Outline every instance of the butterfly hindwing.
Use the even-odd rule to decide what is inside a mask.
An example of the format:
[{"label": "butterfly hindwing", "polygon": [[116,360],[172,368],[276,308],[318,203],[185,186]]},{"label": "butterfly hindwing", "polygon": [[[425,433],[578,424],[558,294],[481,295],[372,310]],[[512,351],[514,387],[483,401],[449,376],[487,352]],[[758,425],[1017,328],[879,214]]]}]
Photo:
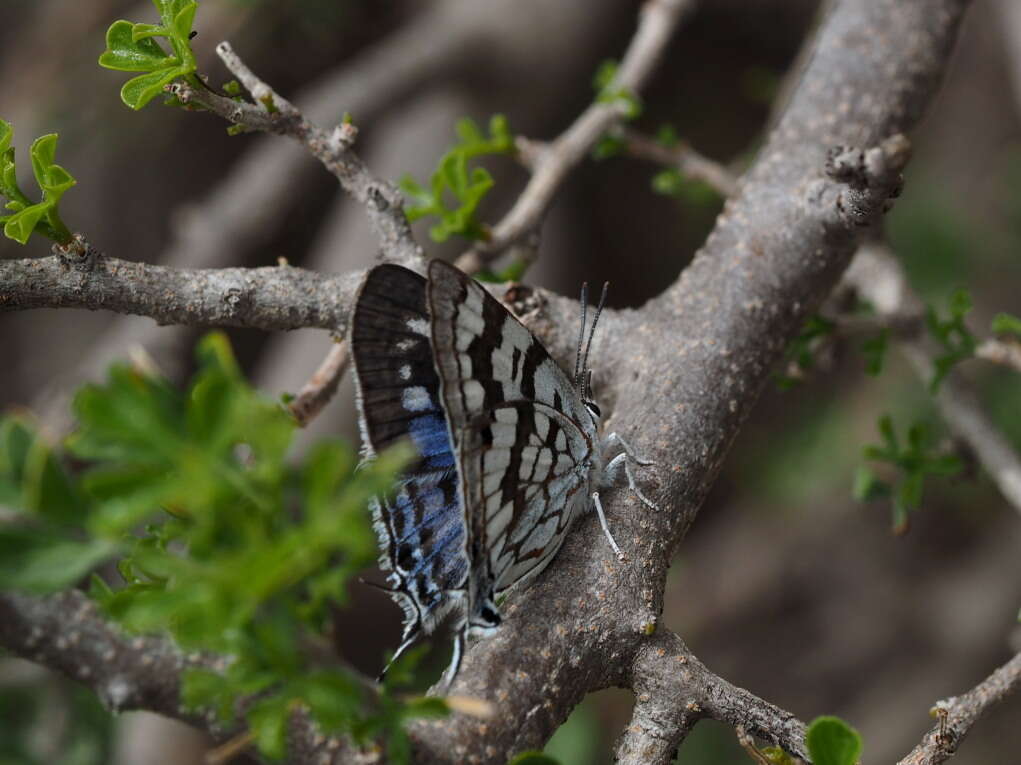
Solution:
[{"label": "butterfly hindwing", "polygon": [[415,463],[405,470],[393,498],[378,502],[373,513],[382,551],[380,565],[390,571],[392,594],[405,611],[405,639],[402,649],[413,640],[419,630],[430,632],[463,592],[469,569],[465,549],[465,526],[455,456],[439,390],[440,383],[433,356],[424,278],[400,266],[382,265],[371,270],[358,296],[352,321],[351,344],[358,390],[363,437],[369,456],[404,438],[409,438],[420,455]]},{"label": "butterfly hindwing", "polygon": [[467,522],[467,545],[470,564],[468,617],[472,620],[484,600],[541,571],[558,550],[574,515],[585,505],[596,430],[573,383],[526,328],[480,285],[449,265],[436,261],[430,264],[427,292],[434,348],[443,397],[460,469]]}]

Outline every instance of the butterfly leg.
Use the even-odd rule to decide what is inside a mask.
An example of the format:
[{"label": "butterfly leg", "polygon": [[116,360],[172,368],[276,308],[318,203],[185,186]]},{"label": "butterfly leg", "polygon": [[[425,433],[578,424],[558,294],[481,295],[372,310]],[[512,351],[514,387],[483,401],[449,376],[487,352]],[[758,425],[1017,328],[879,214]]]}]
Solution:
[{"label": "butterfly leg", "polygon": [[444,673],[438,685],[438,690],[443,693],[447,691],[453,682],[457,675],[461,664],[465,649],[467,626],[457,630],[454,640],[451,661]]},{"label": "butterfly leg", "polygon": [[649,460],[638,457],[633,451],[630,446],[622,437],[615,433],[611,433],[606,440],[606,446],[618,442],[624,450],[609,461],[604,470],[604,481],[610,485],[615,483],[621,469],[624,471],[630,490],[647,506],[655,510],[659,510],[658,506],[644,495],[638,486],[631,469],[629,459],[643,466],[650,466],[656,464]]},{"label": "butterfly leg", "polygon": [[628,442],[616,432],[609,433],[604,442],[604,449],[612,446],[618,443],[622,448],[624,453],[629,457],[637,464],[643,466],[653,466],[656,464],[654,461],[638,456]]},{"label": "butterfly leg", "polygon": [[595,491],[591,496],[601,527],[610,545],[619,559],[622,561],[627,560],[615,541],[609,529],[605,515],[601,504],[599,492]]},{"label": "butterfly leg", "polygon": [[407,629],[402,637],[402,641],[389,661],[377,677],[377,682],[381,684],[390,668],[398,658],[401,655],[412,645],[417,641],[420,631],[414,623]]}]

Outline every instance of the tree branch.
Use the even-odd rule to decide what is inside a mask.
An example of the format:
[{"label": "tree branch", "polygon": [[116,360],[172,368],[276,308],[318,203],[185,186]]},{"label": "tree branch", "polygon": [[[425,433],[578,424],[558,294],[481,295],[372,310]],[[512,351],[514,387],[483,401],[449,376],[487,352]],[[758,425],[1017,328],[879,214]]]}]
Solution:
[{"label": "tree branch", "polygon": [[[456,265],[468,273],[476,273],[488,261],[535,229],[566,177],[579,164],[602,135],[625,116],[627,105],[618,99],[610,102],[597,101],[588,107],[569,128],[537,155],[531,165],[532,177],[509,212],[493,228],[489,240],[470,249],[457,260]],[[693,6],[693,0],[646,0],[642,8],[639,24],[616,74],[608,88],[609,92],[624,91],[630,94],[637,94],[659,62],[674,31],[682,18]]]},{"label": "tree branch", "polygon": [[335,394],[340,381],[348,366],[349,361],[348,344],[345,340],[333,345],[320,366],[288,407],[302,428],[315,418]]},{"label": "tree branch", "polygon": [[710,671],[693,655],[679,636],[664,630],[647,642],[637,652],[630,679],[636,698],[632,719],[618,742],[616,753],[617,761],[626,765],[666,765],[675,759],[677,748],[698,720],[708,718],[740,727],[798,757],[807,758],[804,742],[806,726],[793,715],[724,680]]},{"label": "tree branch", "polygon": [[102,618],[95,603],[79,591],[74,590],[47,597],[38,597],[0,592],[0,645],[18,656],[37,662],[93,689],[106,708],[113,712],[148,710],[186,721],[208,730],[216,729],[214,717],[187,713],[182,709],[180,695],[181,672],[190,667],[223,670],[223,661],[196,654],[184,654],[168,640],[157,637],[130,637],[119,631]]},{"label": "tree branch", "polygon": [[964,694],[938,702],[930,712],[939,719],[939,723],[924,736],[920,744],[907,756],[900,761],[897,765],[939,765],[954,755],[973,725],[990,709],[1021,689],[1021,653],[1018,653],[979,684]]},{"label": "tree branch", "polygon": [[276,330],[317,327],[343,334],[355,293],[363,275],[359,272],[342,275],[325,275],[287,266],[254,268],[180,269],[108,258],[79,239],[80,252],[63,252],[49,257],[0,261],[0,312],[41,308],[82,308],[153,317],[158,323],[205,327],[229,326]]},{"label": "tree branch", "polygon": [[634,129],[623,129],[621,134],[625,142],[625,150],[631,156],[653,162],[668,168],[675,169],[687,178],[698,180],[707,184],[726,198],[737,192],[737,180],[731,171],[722,165],[701,155],[689,145],[683,141],[674,146],[665,146],[652,138]]},{"label": "tree branch", "polygon": [[216,49],[225,66],[249,91],[256,103],[237,101],[219,95],[208,90],[195,88],[183,82],[172,83],[166,88],[185,104],[196,104],[239,126],[290,137],[298,141],[336,177],[344,189],[365,207],[384,254],[389,261],[420,268],[424,258],[421,248],[414,239],[403,211],[403,200],[398,190],[391,184],[374,177],[352,148],[358,131],[351,123],[342,123],[329,132],[314,124],[296,107],[254,74],[226,42],[221,42]]}]

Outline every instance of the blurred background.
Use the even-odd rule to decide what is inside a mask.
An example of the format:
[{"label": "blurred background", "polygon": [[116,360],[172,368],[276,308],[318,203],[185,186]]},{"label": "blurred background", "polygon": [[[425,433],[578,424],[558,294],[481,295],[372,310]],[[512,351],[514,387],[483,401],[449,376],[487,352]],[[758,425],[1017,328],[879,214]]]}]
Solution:
[{"label": "blurred background", "polygon": [[[832,347],[802,383],[785,392],[771,386],[737,441],[722,475],[671,568],[664,619],[715,672],[806,719],[837,713],[864,734],[866,763],[891,762],[906,754],[932,722],[927,712],[934,701],[970,688],[1021,646],[1021,520],[978,470],[964,479],[931,479],[907,535],[892,535],[888,504],[854,502],[850,487],[865,444],[878,442],[877,419],[889,412],[901,430],[918,420],[944,432],[924,387],[894,351],[879,378],[864,375],[861,356],[850,345]],[[106,28],[114,19],[155,20],[151,3],[119,0],[4,0],[0,38],[0,115],[14,125],[19,164],[27,171],[27,145],[40,133],[59,132],[58,159],[80,182],[63,201],[64,219],[109,256],[190,267],[276,264],[278,258],[313,269],[341,272],[371,264],[378,253],[360,210],[340,194],[332,177],[283,138],[229,135],[217,118],[151,105],[137,114],[122,105],[117,92],[127,76],[97,67]],[[357,150],[377,174],[396,180],[406,172],[423,182],[453,139],[457,119],[504,113],[513,132],[542,140],[556,136],[593,99],[592,78],[602,61],[623,55],[641,5],[631,0],[201,0],[194,46],[213,85],[228,80],[212,49],[226,38],[256,72],[324,124],[350,112],[360,131]],[[983,337],[995,312],[1021,313],[1021,15],[1014,0],[979,0],[969,13],[945,86],[913,140],[916,149],[903,195],[887,220],[890,241],[920,295],[943,311],[953,289],[967,287],[976,303],[968,323]],[[739,172],[753,156],[821,8],[809,0],[705,0],[683,26],[645,94],[637,127],[651,134],[667,122],[698,150]],[[638,306],[672,282],[705,238],[723,202],[712,190],[692,182],[668,197],[650,188],[657,168],[632,158],[616,157],[583,165],[564,187],[542,228],[541,257],[527,281],[573,295],[582,281],[610,280],[612,306]],[[197,333],[136,318],[69,310],[0,315],[0,406],[32,409],[56,438],[69,430],[68,395],[115,360],[144,350],[169,377],[186,379]],[[111,720],[86,691],[25,663],[0,657],[0,763],[200,763],[205,741],[182,726],[137,713]],[[229,333],[250,378],[272,395],[299,390],[331,346],[325,332]],[[547,748],[566,765],[609,762],[613,740],[630,717],[631,694],[611,689],[587,697]],[[365,672],[374,675],[399,636],[400,611],[379,593],[362,587],[337,619],[338,650]],[[977,726],[953,762],[968,765],[1016,762],[1021,747],[1020,700],[1015,698]],[[974,360],[966,365],[990,412],[1021,450],[1021,378]],[[749,762],[728,727],[703,721],[680,750],[679,762],[718,765]],[[351,387],[348,383],[301,437],[304,445],[325,432],[356,438]],[[489,165],[497,181],[482,217],[494,223],[524,185],[526,173],[508,160]],[[23,247],[3,238],[0,258],[48,255],[42,240]],[[454,256],[461,245],[430,243],[423,223],[417,232],[431,255]]]}]

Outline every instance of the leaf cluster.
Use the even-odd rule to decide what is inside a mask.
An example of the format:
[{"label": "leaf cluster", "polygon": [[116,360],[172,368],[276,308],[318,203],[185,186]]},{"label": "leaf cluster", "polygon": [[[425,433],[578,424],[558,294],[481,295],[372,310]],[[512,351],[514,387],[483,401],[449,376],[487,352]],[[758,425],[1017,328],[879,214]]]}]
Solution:
[{"label": "leaf cluster", "polygon": [[115,558],[117,575],[93,578],[91,592],[107,615],[131,633],[166,632],[185,650],[216,652],[233,658],[223,670],[192,669],[184,676],[183,695],[188,707],[212,709],[226,723],[242,715],[261,751],[272,757],[283,756],[288,722],[295,709],[305,708],[326,732],[346,732],[359,741],[384,740],[390,758],[398,763],[408,746],[401,722],[411,715],[441,714],[446,708],[434,699],[403,702],[384,689],[381,695],[365,693],[359,680],[342,666],[310,658],[332,623],[332,605],[346,602],[348,581],[375,559],[376,542],[365,508],[372,498],[387,492],[409,455],[405,449],[387,453],[358,471],[355,451],[336,440],[317,444],[299,466],[286,459],[296,425],[284,408],[247,386],[223,336],[213,333],[199,344],[199,370],[186,393],[128,366],[114,366],[105,384],[84,386],[73,401],[79,429],[66,441],[69,454],[83,466],[78,477],[68,472],[61,457],[32,428],[27,418],[9,417],[0,426],[0,507],[11,508],[9,517],[0,518],[0,588],[47,592],[75,584],[102,560]]},{"label": "leaf cluster", "polygon": [[[468,165],[471,160],[488,155],[511,154],[516,150],[505,116],[498,114],[489,119],[489,136],[484,135],[476,123],[468,118],[460,120],[455,127],[459,141],[444,154],[430,180],[429,188],[425,188],[409,175],[404,175],[399,187],[414,202],[405,211],[411,222],[427,216],[436,216],[440,221],[430,228],[430,237],[437,242],[444,242],[454,234],[470,240],[485,240],[489,234],[477,218],[477,208],[494,183],[490,173],[483,167]],[[448,195],[453,197],[456,205],[448,207],[447,202]]]},{"label": "leaf cluster", "polygon": [[12,211],[10,215],[0,215],[0,223],[6,236],[24,245],[35,230],[59,244],[68,244],[72,239],[72,235],[59,216],[58,206],[63,194],[77,182],[64,168],[55,163],[57,134],[48,134],[35,139],[30,148],[30,157],[35,178],[42,193],[42,200],[34,204],[24,193],[17,183],[14,149],[12,145],[13,130],[10,124],[0,118],[0,196],[7,198],[6,209]]},{"label": "leaf cluster", "polygon": [[972,356],[978,342],[964,323],[964,317],[973,308],[972,299],[966,290],[956,290],[949,298],[949,317],[943,320],[934,307],[928,305],[926,315],[926,324],[933,336],[943,348],[943,352],[934,360],[934,372],[929,384],[931,393],[936,393],[946,376],[957,363]]},{"label": "leaf cluster", "polygon": [[866,459],[889,465],[899,476],[894,482],[883,481],[868,466],[860,466],[854,480],[853,494],[859,501],[869,501],[888,497],[892,498],[892,525],[895,533],[904,533],[908,526],[908,512],[920,507],[926,477],[930,475],[939,476],[952,476],[963,470],[963,463],[958,456],[941,452],[934,448],[932,434],[924,422],[916,422],[908,430],[905,444],[898,437],[891,416],[885,415],[877,422],[883,444],[865,446],[862,451]]},{"label": "leaf cluster", "polygon": [[[643,107],[640,98],[629,89],[616,86],[615,82],[620,64],[614,59],[607,59],[602,62],[594,75],[592,84],[596,94],[596,103],[618,105],[621,109],[625,120],[631,121],[636,119],[641,115]],[[592,156],[596,161],[623,154],[625,147],[625,143],[622,137],[612,132],[608,132],[597,141],[592,151]]]},{"label": "leaf cluster", "polygon": [[[99,58],[99,65],[112,70],[144,73],[130,79],[123,85],[120,93],[122,101],[132,109],[139,110],[161,93],[167,84],[179,77],[191,78],[192,84],[203,85],[194,74],[196,70],[196,60],[190,44],[197,3],[193,0],[152,0],[160,16],[161,24],[138,23],[119,19],[109,27],[106,34],[106,49]],[[169,51],[157,41],[158,37],[164,38],[169,46]]]}]

